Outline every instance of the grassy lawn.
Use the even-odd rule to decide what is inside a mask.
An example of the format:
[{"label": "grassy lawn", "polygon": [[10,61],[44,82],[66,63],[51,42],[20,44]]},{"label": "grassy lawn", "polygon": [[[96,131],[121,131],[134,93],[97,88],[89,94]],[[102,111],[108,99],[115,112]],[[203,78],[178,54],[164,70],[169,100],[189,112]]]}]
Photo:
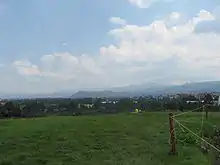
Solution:
[{"label": "grassy lawn", "polygon": [[[42,164],[53,165],[114,165],[187,165],[206,165],[210,164],[207,156],[203,155],[197,146],[188,144],[185,145],[177,144],[178,150],[178,156],[168,156],[169,149],[168,138],[169,138],[168,117],[167,113],[147,113],[143,114],[124,114],[105,116],[75,117],[55,117],[28,119],[0,120],[0,164],[3,165],[38,165]],[[196,131],[200,126],[201,114],[192,114],[185,117],[179,117],[178,119],[191,128]],[[217,124],[220,123],[220,115],[210,114],[209,119]]]}]

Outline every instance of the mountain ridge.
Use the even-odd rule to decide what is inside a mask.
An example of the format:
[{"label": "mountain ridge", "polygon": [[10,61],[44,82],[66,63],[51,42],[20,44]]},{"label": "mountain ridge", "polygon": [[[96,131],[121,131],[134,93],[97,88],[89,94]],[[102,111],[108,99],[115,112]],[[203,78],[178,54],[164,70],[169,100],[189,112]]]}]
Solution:
[{"label": "mountain ridge", "polygon": [[[200,82],[188,83],[181,85],[156,85],[152,87],[147,86],[146,84],[146,88],[144,84],[140,85],[133,85],[125,87],[122,87],[112,88],[112,90],[96,91],[80,91],[74,94],[73,94],[71,98],[76,98],[80,95],[80,98],[87,97],[93,97],[91,96],[98,97],[119,97],[123,96],[124,97],[128,97],[146,95],[159,95],[175,93],[188,93],[192,92],[196,93],[205,92],[220,92],[220,81],[203,81],[205,82]],[[133,87],[135,89],[130,89],[129,91],[129,87]]]},{"label": "mountain ridge", "polygon": [[45,94],[11,94],[1,93],[1,98],[12,99],[23,99],[27,98],[31,99],[38,98],[74,98],[72,99],[91,97],[131,97],[145,95],[159,95],[175,93],[187,93],[192,92],[196,93],[201,92],[219,92],[220,94],[220,81],[201,81],[203,82],[184,83],[186,84],[178,85],[169,85],[163,84],[163,85],[155,83],[147,84],[141,84],[131,85],[120,87],[114,87],[106,89],[95,89],[87,90],[87,89],[75,91],[76,90],[69,90],[61,91]]}]

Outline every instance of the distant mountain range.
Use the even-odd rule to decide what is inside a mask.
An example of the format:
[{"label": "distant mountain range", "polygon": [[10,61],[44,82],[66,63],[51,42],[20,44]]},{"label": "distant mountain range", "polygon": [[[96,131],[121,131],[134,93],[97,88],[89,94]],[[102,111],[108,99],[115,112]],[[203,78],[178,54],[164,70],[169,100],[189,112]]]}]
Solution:
[{"label": "distant mountain range", "polygon": [[168,93],[185,92],[220,92],[220,81],[210,81],[208,82],[204,82],[192,83],[188,83],[183,85],[175,86],[170,87],[165,89],[164,92]]},{"label": "distant mountain range", "polygon": [[79,91],[72,95],[72,98],[76,98],[95,97],[128,97],[146,95],[159,95],[175,93],[192,92],[198,93],[201,92],[220,92],[220,81],[213,81],[209,82],[188,83],[183,85],[171,85],[173,86],[165,85],[151,84],[150,86],[148,85],[133,85],[124,87],[120,87],[111,89],[111,91]]},{"label": "distant mountain range", "polygon": [[187,83],[188,84],[178,85],[168,85],[152,84],[148,84],[132,85],[121,87],[111,88],[107,90],[101,89],[88,91],[90,90],[77,91],[79,92],[71,91],[66,91],[58,92],[47,94],[16,94],[12,95],[6,94],[1,94],[0,98],[21,98],[19,99],[26,98],[49,98],[47,97],[54,98],[72,98],[77,99],[75,98],[102,97],[110,97],[108,98],[115,97],[128,97],[146,95],[160,95],[173,93],[194,92],[196,93],[201,92],[220,92],[220,81],[209,81],[209,82]]},{"label": "distant mountain range", "polygon": [[105,91],[78,91],[80,92],[76,92],[74,95],[73,94],[71,98],[75,98],[73,99],[80,98],[94,98],[98,97],[103,98],[109,97],[107,98],[114,98],[118,97],[116,98],[128,97],[132,95],[132,93],[126,92],[121,92]]}]

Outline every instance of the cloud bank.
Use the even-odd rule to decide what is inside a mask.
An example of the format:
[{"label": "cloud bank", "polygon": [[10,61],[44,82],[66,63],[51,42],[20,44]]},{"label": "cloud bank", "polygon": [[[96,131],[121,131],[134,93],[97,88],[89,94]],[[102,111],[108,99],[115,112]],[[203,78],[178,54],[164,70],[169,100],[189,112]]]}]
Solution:
[{"label": "cloud bank", "polygon": [[134,5],[140,8],[148,8],[153,4],[159,2],[172,2],[176,0],[129,0],[127,1]]},{"label": "cloud bank", "polygon": [[[113,37],[115,42],[113,44],[100,47],[98,55],[81,54],[83,55],[72,54],[68,52],[60,52],[42,55],[38,63],[27,59],[19,59],[15,61],[10,65],[1,64],[0,73],[3,78],[0,89],[2,91],[15,92],[30,92],[35,93],[56,91],[69,89],[94,88],[104,88],[132,84],[152,82],[156,82],[164,84],[176,84],[190,81],[213,80],[217,80],[220,75],[220,35],[218,30],[212,24],[219,21],[218,7],[215,11],[211,12],[202,10],[194,17],[183,23],[182,18],[180,13],[174,12],[160,20],[155,20],[149,24],[144,26],[139,26],[127,23],[127,21],[119,17],[115,17],[109,18],[109,22],[115,24],[120,25],[116,28],[112,29],[108,32],[109,37]],[[130,0],[130,2],[138,5],[149,4],[154,1]],[[6,72],[10,74],[5,75]]]}]

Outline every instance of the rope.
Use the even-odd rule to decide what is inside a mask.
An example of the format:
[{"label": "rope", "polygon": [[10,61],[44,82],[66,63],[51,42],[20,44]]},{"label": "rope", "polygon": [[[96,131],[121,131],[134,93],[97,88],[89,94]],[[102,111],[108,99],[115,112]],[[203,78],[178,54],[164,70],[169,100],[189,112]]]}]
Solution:
[{"label": "rope", "polygon": [[186,131],[179,125],[178,125],[183,133],[184,132]]},{"label": "rope", "polygon": [[[183,132],[185,132],[184,129],[190,132],[199,139],[207,144],[218,152],[220,153],[220,149],[219,149],[213,145],[203,138],[202,129],[203,131],[204,121],[204,114],[205,116],[204,110],[205,106],[212,106],[212,104],[205,104],[207,105],[203,105],[203,106],[190,111],[185,112],[175,115],[172,116],[173,120],[175,120],[178,125],[182,131]],[[195,133],[191,130],[182,124],[177,120],[176,121],[175,117],[183,115],[199,110],[200,109],[202,109],[202,115],[201,124],[200,131],[199,131],[202,137],[201,137],[197,134]],[[171,132],[169,138],[169,145],[170,143],[171,136],[173,132]],[[175,136],[174,134],[176,140],[177,140],[176,137],[176,133],[175,131]],[[183,139],[185,140],[182,140],[183,143],[186,139]],[[176,129],[174,128],[172,131],[173,131]]]},{"label": "rope", "polygon": [[174,118],[175,121],[184,128],[188,131],[191,132],[191,133],[202,141],[206,143],[207,144],[220,153],[220,149],[216,148],[215,146],[211,144],[207,141],[198,135],[188,128],[182,124],[177,120]]},{"label": "rope", "polygon": [[190,119],[186,120],[177,120],[181,122],[181,123],[185,122],[183,123],[189,123],[194,124],[195,122],[191,120],[193,119],[188,120]]},{"label": "rope", "polygon": [[203,106],[198,108],[197,108],[193,110],[185,112],[175,115],[173,115],[173,118],[179,116],[187,114],[193,112],[202,108],[203,108]]},{"label": "rope", "polygon": [[[178,123],[178,126],[181,130],[184,134],[185,132],[184,128],[180,125]],[[188,139],[186,138],[182,140],[178,139],[177,140],[181,142],[179,143],[183,143]],[[176,132],[175,131],[175,133],[176,133]]]},{"label": "rope", "polygon": [[[171,136],[174,131],[175,134],[175,135],[174,135],[176,140],[177,140],[176,136],[176,131],[175,130],[177,129],[174,128],[170,133],[168,140],[168,144],[171,145],[170,140],[171,142]],[[174,117],[182,115],[188,113],[195,111],[201,108],[201,107],[198,108],[191,111],[186,112],[176,115],[172,116]],[[186,132],[185,131],[179,124],[178,126],[181,130],[182,132]],[[183,140],[178,139],[178,141],[183,142],[187,139],[186,138]],[[186,121],[187,120],[183,121],[186,122]]]},{"label": "rope", "polygon": [[[200,132],[201,135],[204,123],[204,111],[201,113],[203,113],[202,117],[201,128],[199,132]],[[175,131],[175,134],[176,140],[182,142],[180,143],[184,143],[185,142],[187,138],[186,138],[182,140],[181,140],[176,137],[176,133],[177,133],[175,128],[174,127]],[[184,128],[180,125],[178,123],[178,126],[183,133],[185,133],[185,132]],[[183,122],[181,121],[186,122],[190,122],[187,120],[179,120],[179,122]],[[169,142],[170,142],[171,134],[170,134],[169,138]]]},{"label": "rope", "polygon": [[[201,122],[202,120],[201,124],[200,131],[199,131],[201,135],[204,123],[204,114],[205,116],[204,111],[205,106],[210,105],[212,104],[207,104],[205,105],[204,105],[201,107],[195,109],[191,111],[189,111],[179,114],[172,116],[175,117],[180,116],[185,114],[193,112],[202,108],[202,119]],[[182,131],[182,127],[180,127],[181,129]],[[202,136],[203,136],[203,135],[202,134]]]}]

